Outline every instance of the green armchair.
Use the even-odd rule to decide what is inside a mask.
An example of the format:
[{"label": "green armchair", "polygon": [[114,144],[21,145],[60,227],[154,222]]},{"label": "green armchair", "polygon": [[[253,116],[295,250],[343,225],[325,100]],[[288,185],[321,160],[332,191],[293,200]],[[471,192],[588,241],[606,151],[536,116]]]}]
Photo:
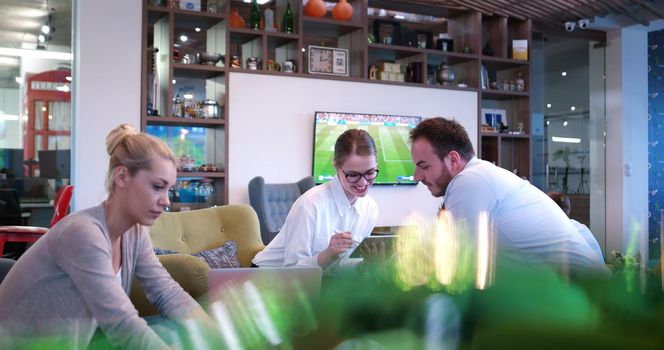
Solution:
[{"label": "green armchair", "polygon": [[[166,213],[161,216],[150,229],[150,235],[154,246],[177,251],[183,254],[162,255],[158,257],[162,264],[175,280],[193,297],[198,300],[207,294],[209,266],[199,258],[189,255],[194,253],[219,247],[229,240],[234,240],[237,244],[238,256],[242,267],[251,267],[253,257],[264,248],[261,238],[258,218],[254,210],[249,205],[226,205],[220,207],[173,213]],[[130,294],[130,298],[139,312],[139,316],[148,316],[158,314],[156,310],[147,299],[143,289],[138,281],[134,280]]]}]

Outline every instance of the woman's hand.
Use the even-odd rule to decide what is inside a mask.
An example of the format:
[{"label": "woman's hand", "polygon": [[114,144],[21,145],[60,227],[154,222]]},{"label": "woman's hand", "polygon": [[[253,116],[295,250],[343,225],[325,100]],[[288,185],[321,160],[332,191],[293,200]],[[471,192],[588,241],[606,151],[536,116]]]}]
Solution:
[{"label": "woman's hand", "polygon": [[337,232],[331,237],[330,242],[327,248],[321,252],[318,256],[318,260],[319,266],[325,268],[331,264],[337,257],[339,255],[345,252],[352,247],[352,234],[349,232]]},{"label": "woman's hand", "polygon": [[335,256],[339,255],[345,252],[352,247],[353,242],[352,241],[352,234],[349,232],[339,232],[331,237],[330,242],[328,248]]},{"label": "woman's hand", "polygon": [[385,244],[382,240],[379,245],[372,241],[370,245],[363,245],[361,248],[362,255],[364,259],[364,264],[370,265],[374,265],[383,262],[385,262],[386,258],[386,249]]}]

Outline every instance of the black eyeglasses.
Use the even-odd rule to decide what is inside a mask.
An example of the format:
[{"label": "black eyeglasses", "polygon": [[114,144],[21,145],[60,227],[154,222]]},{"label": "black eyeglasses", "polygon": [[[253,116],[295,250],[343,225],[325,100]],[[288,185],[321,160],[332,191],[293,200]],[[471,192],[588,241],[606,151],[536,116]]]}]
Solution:
[{"label": "black eyeglasses", "polygon": [[355,183],[357,182],[363,177],[368,181],[374,180],[378,175],[379,171],[378,169],[372,169],[362,173],[351,171],[346,171],[342,169],[341,169],[349,183]]}]

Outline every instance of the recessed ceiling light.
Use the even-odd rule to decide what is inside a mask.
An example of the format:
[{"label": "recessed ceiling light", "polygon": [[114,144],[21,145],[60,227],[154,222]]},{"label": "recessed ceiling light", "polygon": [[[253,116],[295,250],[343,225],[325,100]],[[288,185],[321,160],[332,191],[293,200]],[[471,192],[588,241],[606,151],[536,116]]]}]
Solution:
[{"label": "recessed ceiling light", "polygon": [[575,111],[576,107],[575,106],[571,106],[570,109],[571,111]]},{"label": "recessed ceiling light", "polygon": [[185,35],[181,35],[179,38],[181,42],[186,42],[188,39],[189,38]]},{"label": "recessed ceiling light", "polygon": [[566,143],[580,143],[582,139],[578,138],[560,137],[556,136],[552,136],[552,140],[553,142]]},{"label": "recessed ceiling light", "polygon": [[568,121],[564,120],[566,121],[563,121],[563,126],[565,126],[565,128],[568,124]]},{"label": "recessed ceiling light", "polygon": [[560,74],[564,77],[567,75],[567,72],[564,71]]},{"label": "recessed ceiling light", "polygon": [[196,32],[200,32],[201,30],[201,28],[197,27],[194,29]]},{"label": "recessed ceiling light", "polygon": [[552,105],[549,103],[545,106],[548,108],[551,108]]}]

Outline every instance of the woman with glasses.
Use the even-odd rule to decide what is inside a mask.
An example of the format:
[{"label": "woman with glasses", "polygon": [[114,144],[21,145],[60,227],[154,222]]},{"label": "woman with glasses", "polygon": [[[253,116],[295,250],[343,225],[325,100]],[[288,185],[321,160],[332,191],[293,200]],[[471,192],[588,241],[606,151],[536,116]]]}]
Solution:
[{"label": "woman with glasses", "polygon": [[336,175],[331,181],[311,189],[305,193],[293,204],[281,230],[268,246],[253,259],[254,266],[263,267],[288,266],[319,266],[326,271],[336,270],[341,267],[354,265],[361,260],[348,258],[352,248],[370,234],[378,218],[378,209],[374,200],[367,195],[370,188],[378,174],[375,143],[367,131],[356,129],[349,129],[339,136],[335,144],[333,161],[336,169]]}]

